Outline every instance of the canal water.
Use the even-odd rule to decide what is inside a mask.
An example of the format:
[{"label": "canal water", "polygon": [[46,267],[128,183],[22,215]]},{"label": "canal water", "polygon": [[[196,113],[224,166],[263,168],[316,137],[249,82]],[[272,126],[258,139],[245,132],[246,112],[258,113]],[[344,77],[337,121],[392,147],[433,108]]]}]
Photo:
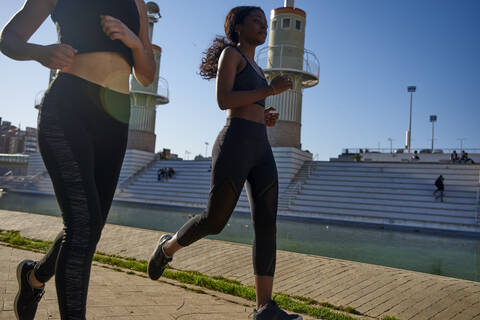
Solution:
[{"label": "canal water", "polygon": [[[277,248],[283,250],[297,252],[404,269],[476,281],[480,281],[480,239],[476,238],[408,231],[386,230],[378,228],[350,226],[311,221],[298,221],[279,219],[277,225]],[[114,202],[108,218],[108,223],[169,232],[174,232],[186,222],[192,215],[201,213],[200,209],[191,209],[118,202]],[[0,201],[0,209],[37,213],[58,216],[60,212],[54,196],[22,194],[11,192],[3,195]],[[209,238],[247,244],[251,244],[253,239],[253,229],[250,216],[245,214],[234,214],[221,234]]]}]

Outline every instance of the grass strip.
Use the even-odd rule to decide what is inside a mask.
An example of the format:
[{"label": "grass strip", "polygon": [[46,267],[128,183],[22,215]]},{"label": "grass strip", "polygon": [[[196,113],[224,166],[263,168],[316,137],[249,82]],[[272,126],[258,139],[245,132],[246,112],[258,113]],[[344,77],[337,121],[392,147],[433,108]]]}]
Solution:
[{"label": "grass strip", "polygon": [[[255,288],[252,286],[246,286],[237,281],[218,276],[212,277],[204,275],[197,271],[179,270],[167,267],[162,276],[177,281],[240,297],[254,302],[256,298]],[[305,314],[318,318],[328,320],[355,320],[358,319],[347,314],[363,315],[352,307],[336,306],[326,302],[319,302],[307,297],[279,293],[273,298],[281,308],[288,310]],[[0,241],[8,244],[14,247],[36,251],[45,252],[50,248],[52,242],[27,238],[20,235],[19,231],[11,230],[0,230]],[[146,273],[147,271],[147,261],[99,252],[95,252],[94,261],[116,267]],[[387,316],[382,320],[400,320],[394,317]],[[346,313],[340,313],[336,311],[341,311]]]}]

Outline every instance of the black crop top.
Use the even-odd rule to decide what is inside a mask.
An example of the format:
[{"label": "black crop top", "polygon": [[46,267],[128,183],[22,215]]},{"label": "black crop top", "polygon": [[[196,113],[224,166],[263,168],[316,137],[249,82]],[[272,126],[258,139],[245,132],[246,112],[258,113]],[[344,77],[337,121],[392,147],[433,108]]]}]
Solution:
[{"label": "black crop top", "polygon": [[133,63],[133,57],[130,49],[119,40],[111,40],[103,31],[101,25],[101,15],[109,15],[120,20],[136,34],[138,34],[140,29],[140,22],[138,10],[135,0],[58,0],[51,16],[57,27],[58,37],[59,42],[70,45],[81,53],[105,51],[118,52],[123,56],[132,67]]},{"label": "black crop top", "polygon": [[[252,90],[260,88],[267,87],[268,83],[266,79],[258,74],[258,73],[253,67],[250,62],[238,48],[234,46],[238,51],[247,62],[246,66],[238,73],[236,74],[234,83],[232,91],[239,91]],[[265,107],[265,98],[254,103]]]}]

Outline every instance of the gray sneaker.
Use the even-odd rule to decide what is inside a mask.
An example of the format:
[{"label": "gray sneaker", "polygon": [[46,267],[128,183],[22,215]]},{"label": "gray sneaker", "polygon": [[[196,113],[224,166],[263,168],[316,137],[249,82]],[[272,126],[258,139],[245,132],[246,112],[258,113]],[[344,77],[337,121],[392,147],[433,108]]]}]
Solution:
[{"label": "gray sneaker", "polygon": [[161,277],[167,264],[172,261],[172,257],[168,258],[164,253],[162,248],[165,242],[171,239],[173,235],[167,234],[163,234],[160,238],[157,246],[155,250],[152,254],[149,261],[147,270],[149,276],[152,280],[156,280]]},{"label": "gray sneaker", "polygon": [[284,311],[278,307],[278,305],[272,300],[268,302],[268,304],[264,306],[260,309],[254,311],[253,320],[303,320],[302,316],[295,314],[288,314]]}]

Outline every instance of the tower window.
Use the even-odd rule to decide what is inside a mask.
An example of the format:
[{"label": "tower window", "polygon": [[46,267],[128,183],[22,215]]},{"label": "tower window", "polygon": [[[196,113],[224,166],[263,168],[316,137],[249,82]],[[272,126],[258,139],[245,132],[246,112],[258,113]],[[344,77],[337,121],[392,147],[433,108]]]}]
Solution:
[{"label": "tower window", "polygon": [[282,24],[282,28],[290,28],[290,20],[289,18],[285,18],[284,20],[283,18]]},{"label": "tower window", "polygon": [[277,20],[274,20],[272,24],[272,29],[277,29]]},{"label": "tower window", "polygon": [[296,21],[296,28],[297,30],[301,30],[302,29],[302,25],[301,21],[297,20]]}]

